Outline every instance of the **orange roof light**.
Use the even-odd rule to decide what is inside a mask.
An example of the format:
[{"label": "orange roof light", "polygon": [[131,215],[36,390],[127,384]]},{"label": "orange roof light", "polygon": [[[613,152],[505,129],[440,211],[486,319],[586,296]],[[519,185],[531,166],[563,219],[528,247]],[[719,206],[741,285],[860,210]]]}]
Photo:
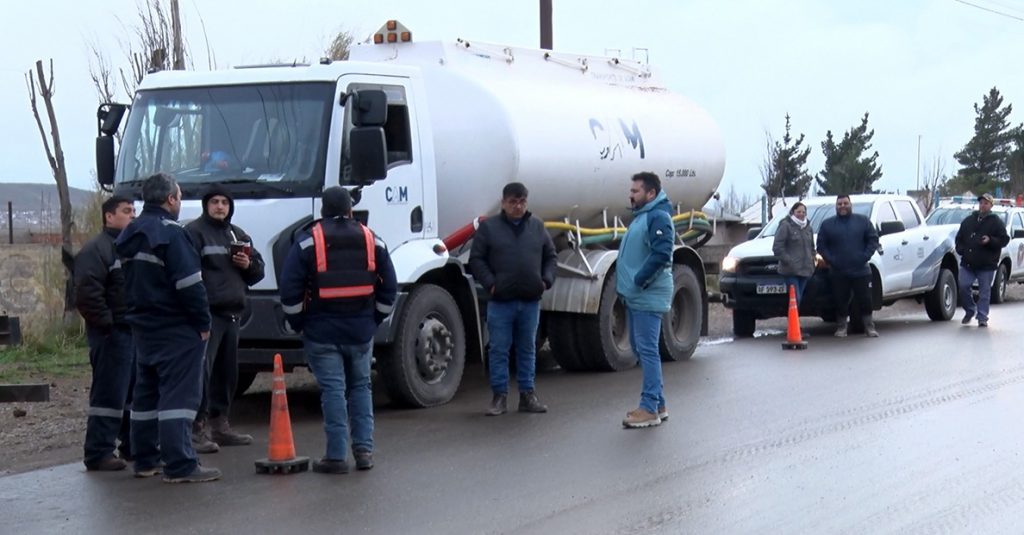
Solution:
[{"label": "orange roof light", "polygon": [[401,33],[401,41],[404,42],[410,42],[411,40],[411,32],[405,31]]},{"label": "orange roof light", "polygon": [[375,44],[382,44],[384,40],[384,36],[382,34],[378,33],[374,34],[373,38]]},{"label": "orange roof light", "polygon": [[395,31],[397,28],[397,21],[395,20],[388,20],[386,23],[386,27],[388,31]]},{"label": "orange roof light", "polygon": [[389,43],[393,43],[397,42],[397,35],[393,33],[388,33],[387,38],[387,42]]}]

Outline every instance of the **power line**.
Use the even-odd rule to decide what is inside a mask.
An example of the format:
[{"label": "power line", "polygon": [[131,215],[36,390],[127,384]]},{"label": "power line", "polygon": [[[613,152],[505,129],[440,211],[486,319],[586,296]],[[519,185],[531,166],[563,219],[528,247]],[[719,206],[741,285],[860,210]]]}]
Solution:
[{"label": "power line", "polygon": [[1024,18],[1017,16],[1004,12],[996,10],[986,7],[962,0],[953,0],[956,2],[972,7],[988,12],[1009,18],[1014,19],[1018,21],[1024,22]]}]

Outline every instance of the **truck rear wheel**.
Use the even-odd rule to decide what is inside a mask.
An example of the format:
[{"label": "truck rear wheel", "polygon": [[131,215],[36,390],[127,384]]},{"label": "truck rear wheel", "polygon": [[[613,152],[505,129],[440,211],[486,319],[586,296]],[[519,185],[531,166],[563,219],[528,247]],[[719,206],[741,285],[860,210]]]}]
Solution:
[{"label": "truck rear wheel", "polygon": [[577,328],[574,314],[558,312],[547,313],[547,334],[553,358],[561,368],[567,371],[582,371],[588,369],[582,358],[579,346],[577,342]]},{"label": "truck rear wheel", "polygon": [[696,275],[690,266],[676,264],[673,268],[674,290],[670,310],[663,318],[659,344],[662,361],[677,361],[690,359],[699,341],[702,323],[702,301],[701,288]]},{"label": "truck rear wheel", "polygon": [[457,306],[451,295],[440,286],[425,284],[414,289],[408,298],[397,319],[397,333],[394,341],[383,358],[378,359],[382,379],[390,398],[396,402],[416,407],[428,407],[448,403],[458,390],[465,364],[466,348],[465,329]]},{"label": "truck rear wheel", "polygon": [[934,321],[946,321],[952,318],[955,312],[957,301],[957,283],[951,271],[946,268],[941,268],[936,286],[925,295],[925,305],[926,311],[930,319]]},{"label": "truck rear wheel", "polygon": [[618,297],[616,290],[616,274],[612,273],[605,281],[597,316],[580,316],[577,322],[579,347],[581,348],[583,357],[591,369],[599,371],[618,371],[634,367],[637,363],[637,358],[634,354],[630,345],[626,306]]},{"label": "truck rear wheel", "polygon": [[751,312],[739,310],[733,310],[733,332],[735,337],[740,338],[748,338],[753,336],[755,330],[756,320],[754,316]]}]

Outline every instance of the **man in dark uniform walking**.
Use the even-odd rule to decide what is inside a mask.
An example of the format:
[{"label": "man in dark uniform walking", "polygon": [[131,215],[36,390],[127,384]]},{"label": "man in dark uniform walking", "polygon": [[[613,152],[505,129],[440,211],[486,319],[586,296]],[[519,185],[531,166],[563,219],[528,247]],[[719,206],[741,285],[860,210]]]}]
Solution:
[{"label": "man in dark uniform walking", "polygon": [[212,318],[212,327],[207,347],[202,400],[197,418],[193,427],[193,447],[200,453],[216,452],[220,446],[249,445],[253,436],[236,432],[231,429],[228,417],[238,380],[237,352],[239,333],[239,318],[245,307],[247,288],[264,278],[264,262],[260,254],[252,246],[252,240],[242,229],[230,222],[234,212],[234,202],[229,192],[222,187],[214,186],[202,198],[203,214],[185,227],[189,233],[201,258],[203,282],[206,289]]},{"label": "man in dark uniform walking", "polygon": [[[125,410],[130,400],[134,374],[134,352],[130,327],[125,319],[124,280],[120,262],[117,258],[114,241],[120,233],[136,216],[131,200],[120,196],[113,196],[102,203],[103,230],[83,246],[74,259],[75,305],[85,321],[92,375],[84,451],[84,464],[89,471],[112,471],[124,469],[131,456],[129,433],[129,416]],[[119,457],[114,457],[115,443],[120,438]]]},{"label": "man in dark uniform walking", "polygon": [[192,427],[200,402],[204,354],[211,322],[206,293],[202,280],[199,257],[186,231],[177,221],[181,205],[181,189],[170,175],[159,173],[145,179],[142,188],[144,207],[142,213],[117,237],[116,246],[124,269],[127,312],[137,350],[136,381],[133,398],[131,437],[136,477],[149,477],[163,471],[165,483],[213,481],[220,477],[220,470],[200,466],[190,440]]},{"label": "man in dark uniform walking", "polygon": [[396,275],[385,244],[366,227],[352,218],[352,200],[347,190],[336,186],[323,191],[321,219],[309,231],[298,235],[281,271],[279,284],[282,307],[290,326],[301,333],[308,363],[321,389],[321,399],[327,444],[325,457],[313,463],[313,470],[320,473],[341,474],[348,472],[348,445],[351,444],[357,470],[367,470],[373,467],[373,412],[370,376],[374,335],[379,324],[390,314],[397,295]]}]

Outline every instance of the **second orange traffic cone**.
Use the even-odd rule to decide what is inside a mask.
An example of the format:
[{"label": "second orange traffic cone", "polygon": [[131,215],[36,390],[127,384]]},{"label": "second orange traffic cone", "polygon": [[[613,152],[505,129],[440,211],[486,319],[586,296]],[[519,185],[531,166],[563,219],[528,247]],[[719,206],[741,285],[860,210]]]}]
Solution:
[{"label": "second orange traffic cone", "polygon": [[309,466],[309,457],[296,457],[288,406],[281,354],[275,354],[274,362],[268,457],[255,461],[256,473],[290,473],[306,471]]},{"label": "second orange traffic cone", "polygon": [[798,306],[796,296],[796,290],[794,285],[789,285],[789,300],[788,319],[787,340],[781,344],[784,349],[807,349],[807,342],[802,339],[800,328]]}]

